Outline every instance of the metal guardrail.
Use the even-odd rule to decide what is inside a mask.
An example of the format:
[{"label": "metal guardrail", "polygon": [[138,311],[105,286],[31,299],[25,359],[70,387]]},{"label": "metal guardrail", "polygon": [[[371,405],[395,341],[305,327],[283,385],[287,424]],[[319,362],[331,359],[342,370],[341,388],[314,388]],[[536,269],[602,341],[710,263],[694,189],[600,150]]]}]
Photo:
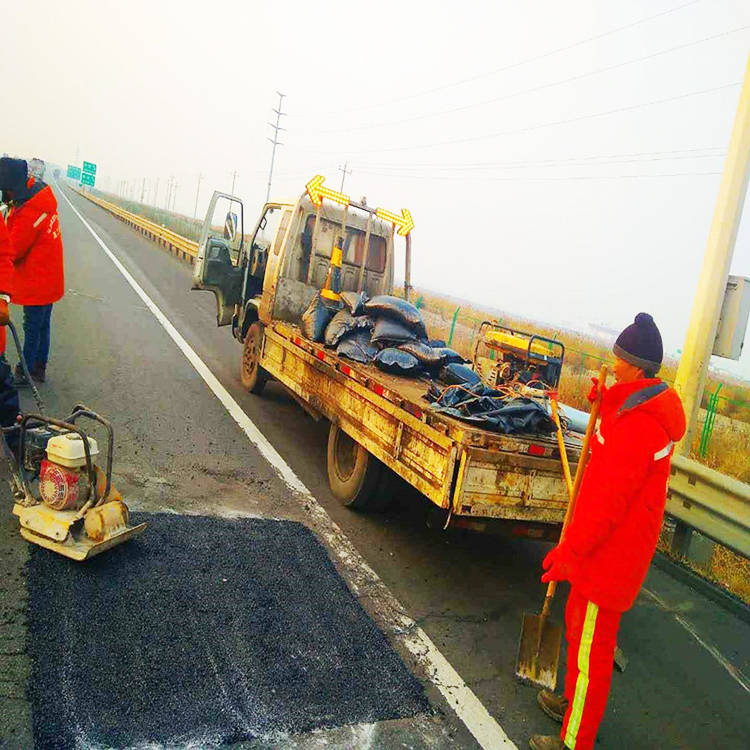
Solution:
[{"label": "metal guardrail", "polygon": [[[681,523],[746,557],[750,559],[750,485],[722,474],[697,462],[678,455],[672,457],[671,476],[665,512]],[[198,244],[149,220],[127,211],[116,205],[86,193],[79,194],[105,209],[154,240],[165,246],[184,260],[192,264],[197,254]]]},{"label": "metal guardrail", "polygon": [[671,476],[665,512],[679,521],[747,558],[750,558],[750,485],[727,476],[683,456],[676,455],[672,457]]},{"label": "metal guardrail", "polygon": [[134,213],[129,212],[117,205],[97,197],[89,193],[78,191],[80,195],[108,211],[142,233],[149,238],[167,248],[171,252],[192,265],[197,256],[198,248],[198,243],[188,239],[177,233]]}]

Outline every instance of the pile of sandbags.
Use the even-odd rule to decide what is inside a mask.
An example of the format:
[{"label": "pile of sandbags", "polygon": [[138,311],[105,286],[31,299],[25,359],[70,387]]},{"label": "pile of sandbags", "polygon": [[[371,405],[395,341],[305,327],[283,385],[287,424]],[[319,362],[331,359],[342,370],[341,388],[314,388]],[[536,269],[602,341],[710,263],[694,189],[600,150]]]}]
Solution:
[{"label": "pile of sandbags", "polygon": [[417,377],[423,374],[434,375],[447,364],[464,362],[463,358],[441,341],[429,341],[422,315],[414,305],[402,299],[388,295],[380,295],[368,300],[366,293],[342,292],[340,301],[333,303],[317,294],[302,317],[302,329],[305,336],[335,349],[340,356],[365,364],[372,363],[385,372],[410,377]]}]

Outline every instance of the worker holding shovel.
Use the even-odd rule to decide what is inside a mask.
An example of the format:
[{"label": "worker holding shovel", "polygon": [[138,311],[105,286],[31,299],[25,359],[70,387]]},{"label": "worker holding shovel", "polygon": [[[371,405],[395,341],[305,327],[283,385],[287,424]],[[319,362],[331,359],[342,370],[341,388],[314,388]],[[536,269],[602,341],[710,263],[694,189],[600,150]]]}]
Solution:
[{"label": "worker holding shovel", "polygon": [[664,357],[660,333],[651,316],[640,312],[633,323],[623,330],[614,346],[616,384],[609,388],[596,381],[589,400],[601,399],[601,421],[591,441],[591,454],[576,501],[572,519],[560,543],[545,556],[543,582],[567,580],[572,584],[566,607],[567,666],[563,696],[544,689],[538,695],[538,703],[545,713],[563,724],[560,736],[532,735],[529,745],[534,750],[588,750],[593,747],[608,698],[620,615],[633,605],[650,565],[662,525],[673,446],[685,433],[685,415],[677,392],[655,376]]}]

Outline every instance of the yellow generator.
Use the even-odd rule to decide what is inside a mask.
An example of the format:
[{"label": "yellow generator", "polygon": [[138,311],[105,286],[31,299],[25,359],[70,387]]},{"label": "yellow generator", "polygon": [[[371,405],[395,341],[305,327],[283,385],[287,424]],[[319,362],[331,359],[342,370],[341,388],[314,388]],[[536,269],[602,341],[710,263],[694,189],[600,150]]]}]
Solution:
[{"label": "yellow generator", "polygon": [[512,329],[491,321],[484,321],[481,326],[475,343],[474,354],[474,368],[491,387],[514,384],[518,384],[537,389],[556,390],[558,386],[564,358],[565,348],[563,343],[546,337]]}]

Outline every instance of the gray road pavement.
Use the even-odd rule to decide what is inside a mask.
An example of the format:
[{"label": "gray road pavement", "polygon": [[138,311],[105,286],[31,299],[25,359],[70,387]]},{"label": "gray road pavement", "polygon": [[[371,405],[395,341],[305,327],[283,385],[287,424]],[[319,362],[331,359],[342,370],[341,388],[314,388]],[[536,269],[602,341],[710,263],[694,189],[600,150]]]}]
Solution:
[{"label": "gray road pavement", "polygon": [[[437,536],[424,527],[420,499],[406,495],[391,513],[369,517],[343,509],[328,491],[325,470],[327,425],[313,422],[273,383],[260,398],[244,393],[238,378],[239,347],[227,329],[216,329],[213,295],[189,291],[189,268],[78,195],[70,197],[75,205],[311,491],[317,500],[519,747],[525,747],[529,733],[556,731],[536,707],[534,690],[517,683],[512,675],[522,611],[538,611],[543,594],[537,575],[546,545],[461,534]],[[116,425],[116,483],[132,504],[143,509],[224,515],[249,514],[299,520],[315,528],[316,520],[289,492],[213,395],[63,200],[59,203],[66,250],[67,293],[53,315],[53,350],[44,395],[53,410],[63,412],[79,399],[108,415]],[[600,748],[741,748],[750,734],[749,694],[730,673],[750,674],[750,627],[657,569],[651,569],[645,592],[623,620],[620,641],[630,660],[627,671],[614,677],[609,709],[600,733]],[[406,728],[386,726],[373,746],[392,747],[394,732],[411,732],[413,746],[476,746],[423,673],[402,654],[425,682],[430,699],[442,714]],[[377,602],[362,601],[378,622]],[[363,747],[373,738],[365,731]]]}]

